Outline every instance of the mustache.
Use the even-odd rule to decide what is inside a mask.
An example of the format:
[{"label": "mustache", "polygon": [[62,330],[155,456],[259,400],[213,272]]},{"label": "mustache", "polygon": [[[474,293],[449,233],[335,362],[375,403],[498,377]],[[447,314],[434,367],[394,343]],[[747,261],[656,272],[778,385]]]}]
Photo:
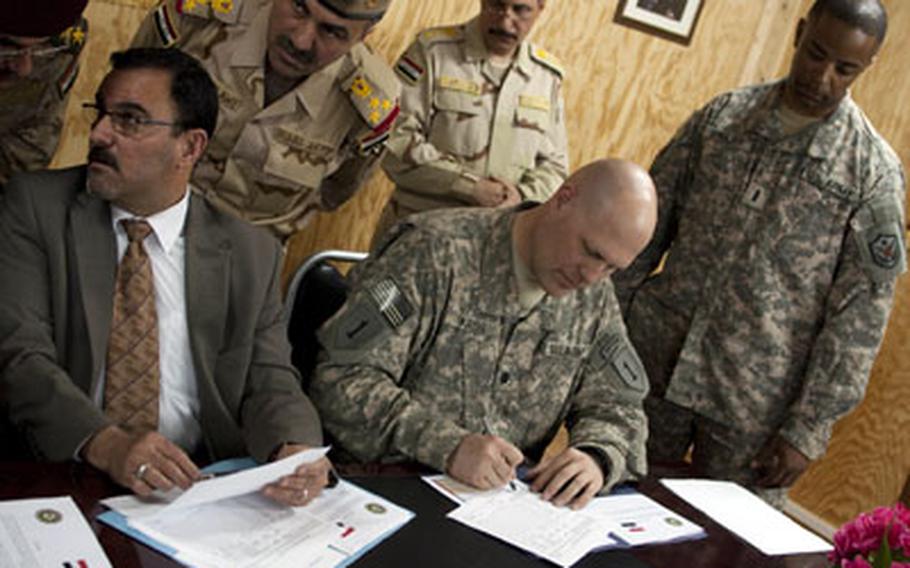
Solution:
[{"label": "mustache", "polygon": [[94,162],[103,164],[111,167],[117,170],[120,170],[115,157],[106,150],[96,146],[90,148],[88,156],[88,162],[90,163]]},{"label": "mustache", "polygon": [[507,31],[500,28],[495,28],[489,28],[488,32],[492,35],[500,36],[508,39],[517,40],[517,35],[511,33]]},{"label": "mustache", "polygon": [[305,65],[313,64],[316,60],[316,55],[315,51],[311,49],[307,50],[300,50],[296,48],[290,38],[286,35],[280,35],[277,40],[279,47],[299,63]]}]

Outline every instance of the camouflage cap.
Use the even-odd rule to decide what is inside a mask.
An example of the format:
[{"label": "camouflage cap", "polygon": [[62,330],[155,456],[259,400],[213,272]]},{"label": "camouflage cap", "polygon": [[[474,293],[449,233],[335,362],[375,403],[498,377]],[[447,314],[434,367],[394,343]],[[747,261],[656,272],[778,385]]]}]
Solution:
[{"label": "camouflage cap", "polygon": [[364,20],[377,20],[381,19],[392,0],[318,0],[324,6],[340,17],[347,19]]},{"label": "camouflage cap", "polygon": [[59,34],[77,22],[87,3],[87,0],[3,0],[0,10],[0,34],[37,38],[53,36]]}]

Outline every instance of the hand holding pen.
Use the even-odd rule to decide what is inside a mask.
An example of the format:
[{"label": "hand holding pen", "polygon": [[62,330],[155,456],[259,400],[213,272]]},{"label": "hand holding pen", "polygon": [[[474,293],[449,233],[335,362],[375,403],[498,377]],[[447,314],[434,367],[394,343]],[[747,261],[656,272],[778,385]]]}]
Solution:
[{"label": "hand holding pen", "polygon": [[521,450],[503,438],[496,435],[492,430],[485,416],[484,421],[484,433],[480,434],[474,433],[466,435],[449,457],[446,472],[454,479],[480,489],[490,489],[504,487],[517,477],[516,469],[525,460]]}]

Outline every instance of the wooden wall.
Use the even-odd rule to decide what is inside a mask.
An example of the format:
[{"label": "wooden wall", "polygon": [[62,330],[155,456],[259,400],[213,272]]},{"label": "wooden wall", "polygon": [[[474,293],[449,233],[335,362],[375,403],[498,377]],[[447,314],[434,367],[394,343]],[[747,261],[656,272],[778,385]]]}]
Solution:
[{"label": "wooden wall", "polygon": [[[812,0],[706,0],[691,46],[683,46],[612,23],[618,0],[550,0],[531,37],[561,58],[567,71],[565,86],[571,163],[574,167],[601,156],[620,156],[646,165],[691,112],[721,91],[782,76],[788,68],[796,22]],[[902,351],[910,335],[910,277],[902,278],[896,307],[881,356],[876,365],[866,402],[852,415],[839,424],[828,455],[803,476],[790,497],[829,521],[839,524],[861,510],[897,499],[910,467],[910,413],[898,402],[910,399],[910,359]],[[891,33],[876,65],[859,80],[853,94],[910,167],[910,114],[904,101],[910,86],[905,54],[910,52],[910,4],[905,0],[885,0],[891,16]],[[61,166],[84,162],[88,126],[77,111],[80,103],[91,98],[105,71],[109,51],[124,47],[153,0],[90,0],[88,11],[91,31],[82,73],[74,89],[69,118],[55,164]],[[327,248],[366,250],[376,221],[392,187],[379,171],[359,194],[336,213],[320,215],[308,229],[292,238],[286,270],[288,274],[310,253]],[[465,21],[478,10],[479,0],[395,0],[388,14],[367,41],[391,63],[422,28]]]}]

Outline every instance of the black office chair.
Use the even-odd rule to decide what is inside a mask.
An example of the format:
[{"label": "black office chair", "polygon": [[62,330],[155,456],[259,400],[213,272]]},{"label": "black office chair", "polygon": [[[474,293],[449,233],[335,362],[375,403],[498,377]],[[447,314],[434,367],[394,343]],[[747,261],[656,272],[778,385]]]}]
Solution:
[{"label": "black office chair", "polygon": [[367,253],[337,250],[327,250],[313,255],[306,259],[296,272],[289,286],[285,301],[290,314],[288,321],[288,337],[292,347],[292,362],[301,374],[303,391],[307,392],[311,375],[315,367],[319,346],[316,337],[316,330],[344,304],[349,287],[343,275],[327,261],[358,262],[368,257]]}]

